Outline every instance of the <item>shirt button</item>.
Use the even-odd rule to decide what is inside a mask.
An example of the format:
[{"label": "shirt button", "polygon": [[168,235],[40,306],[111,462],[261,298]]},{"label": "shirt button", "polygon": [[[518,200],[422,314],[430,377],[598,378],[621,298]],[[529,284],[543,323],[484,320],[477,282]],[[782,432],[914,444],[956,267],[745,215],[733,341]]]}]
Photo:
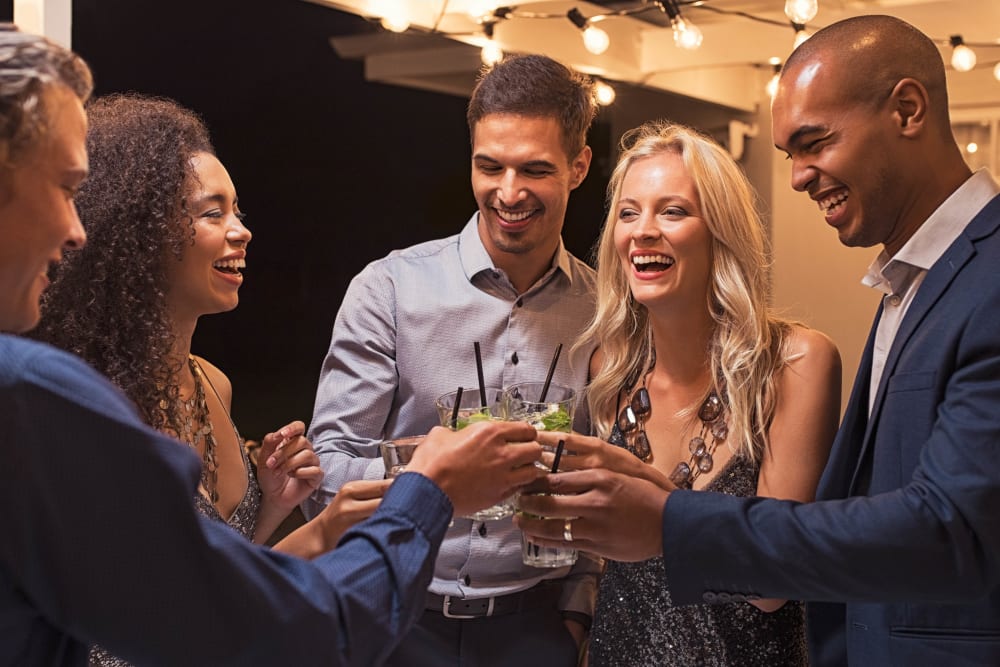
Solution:
[{"label": "shirt button", "polygon": [[518,356],[516,352],[515,351],[512,355],[511,360],[512,364],[517,365],[519,361]]}]

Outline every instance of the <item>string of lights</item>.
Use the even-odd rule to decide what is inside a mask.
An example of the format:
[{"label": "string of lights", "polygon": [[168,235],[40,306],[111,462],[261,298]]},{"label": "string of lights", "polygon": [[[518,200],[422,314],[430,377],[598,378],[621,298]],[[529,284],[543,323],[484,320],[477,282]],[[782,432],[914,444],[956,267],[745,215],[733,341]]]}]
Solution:
[{"label": "string of lights", "polygon": [[[491,7],[495,3],[483,0],[470,10],[470,16],[480,28],[484,43],[481,53],[482,62],[490,66],[503,58],[503,50],[494,38],[496,26],[505,21],[542,19],[555,20],[568,20],[579,30],[584,47],[590,54],[601,55],[611,46],[611,39],[606,31],[600,27],[601,23],[618,18],[656,11],[664,14],[672,31],[675,45],[680,49],[697,50],[703,42],[703,34],[689,15],[701,12],[735,16],[752,21],[790,28],[794,33],[793,47],[797,47],[810,36],[807,26],[818,14],[818,0],[785,0],[784,11],[787,22],[713,6],[709,0],[639,0],[635,5],[586,16],[576,7],[560,13],[533,12],[522,9],[516,5]],[[950,64],[956,72],[968,72],[979,66],[993,66],[993,76],[1000,82],[1000,58],[979,62],[976,50],[997,49],[1000,56],[1000,43],[966,43],[961,35],[952,35],[947,39],[933,39],[936,43],[951,50]],[[405,15],[405,2],[383,3],[385,13],[380,18],[381,24],[387,31],[402,32],[411,26]],[[609,105],[614,99],[614,90],[607,83],[599,82],[603,86],[599,97]],[[774,76],[767,86],[773,86],[782,63],[773,61],[768,64],[774,69]],[[432,32],[446,36],[453,35],[439,30],[436,22]],[[438,20],[446,11],[448,3],[444,2]]]}]

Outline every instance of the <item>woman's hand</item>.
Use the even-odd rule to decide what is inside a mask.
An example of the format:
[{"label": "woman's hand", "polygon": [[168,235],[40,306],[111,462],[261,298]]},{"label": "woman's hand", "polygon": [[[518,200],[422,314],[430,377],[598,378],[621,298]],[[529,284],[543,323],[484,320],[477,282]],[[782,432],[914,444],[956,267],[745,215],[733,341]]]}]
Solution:
[{"label": "woman's hand", "polygon": [[304,436],[306,426],[300,421],[293,421],[275,432],[265,435],[261,443],[261,448],[258,460],[258,482],[261,488],[264,504],[287,514],[310,495],[319,485],[323,476],[318,457],[313,450],[311,442]]},{"label": "woman's hand", "polygon": [[313,520],[300,527],[275,545],[274,549],[304,558],[314,558],[334,548],[345,532],[357,523],[369,517],[377,508],[385,492],[393,480],[359,480],[349,482],[343,485],[330,504]]},{"label": "woman's hand", "polygon": [[320,523],[326,544],[332,549],[348,529],[372,515],[378,507],[384,494],[392,482],[392,478],[381,480],[358,480],[349,482],[343,485],[332,501],[313,521]]},{"label": "woman's hand", "polygon": [[[574,470],[603,469],[647,480],[667,491],[676,489],[663,473],[642,461],[623,448],[615,446],[598,438],[575,433],[563,433],[538,431],[537,441],[548,449],[557,447],[559,439],[565,441],[563,454],[560,459],[558,471],[563,472]],[[547,451],[543,456],[543,463],[551,468],[554,456]]]}]

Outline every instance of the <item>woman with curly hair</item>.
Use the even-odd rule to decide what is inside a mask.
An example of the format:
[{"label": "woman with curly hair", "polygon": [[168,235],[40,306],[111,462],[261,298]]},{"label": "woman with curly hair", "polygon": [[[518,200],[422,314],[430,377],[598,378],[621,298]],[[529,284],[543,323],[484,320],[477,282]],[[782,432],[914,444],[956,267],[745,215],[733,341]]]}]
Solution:
[{"label": "woman with curly hair", "polygon": [[[562,457],[562,469],[602,467],[647,478],[666,489],[681,488],[812,501],[838,423],[841,361],[834,345],[824,334],[776,317],[769,306],[765,230],[756,209],[754,191],[738,165],[716,142],[683,125],[654,121],[627,133],[608,190],[609,213],[596,251],[598,267],[597,312],[578,344],[599,344],[592,361],[587,398],[597,439],[570,434],[565,445],[581,456]],[[638,563],[608,562],[600,586],[590,648],[590,665],[807,665],[802,604],[777,600],[732,601],[722,604],[673,607],[666,585],[662,557]]]},{"label": "woman with curly hair", "polygon": [[[191,352],[192,339],[199,316],[235,309],[251,234],[245,225],[231,178],[214,153],[205,124],[193,113],[168,100],[131,95],[115,95],[97,99],[87,106],[90,174],[75,199],[89,241],[84,248],[67,254],[45,297],[37,337],[79,355],[112,380],[134,401],[146,422],[193,448],[203,459],[201,483],[194,503],[203,514],[228,524],[253,541],[263,543],[296,506],[318,486],[322,473],[301,421],[292,422],[262,438],[259,471],[255,477],[230,414],[232,387],[221,370]],[[291,534],[274,547],[306,557],[313,556],[355,522],[372,513],[389,481],[358,482],[337,498],[319,518]],[[99,650],[93,651],[92,664],[127,664]]]}]

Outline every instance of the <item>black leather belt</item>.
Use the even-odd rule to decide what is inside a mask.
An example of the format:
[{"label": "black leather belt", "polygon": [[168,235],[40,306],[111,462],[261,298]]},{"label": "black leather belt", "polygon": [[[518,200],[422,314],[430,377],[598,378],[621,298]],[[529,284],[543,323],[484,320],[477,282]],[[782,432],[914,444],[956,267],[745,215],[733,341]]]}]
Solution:
[{"label": "black leather belt", "polygon": [[449,618],[468,619],[504,615],[541,608],[556,608],[561,590],[561,586],[549,584],[539,584],[529,589],[512,594],[483,598],[465,599],[452,596],[444,596],[428,593],[426,609],[439,613]]}]

